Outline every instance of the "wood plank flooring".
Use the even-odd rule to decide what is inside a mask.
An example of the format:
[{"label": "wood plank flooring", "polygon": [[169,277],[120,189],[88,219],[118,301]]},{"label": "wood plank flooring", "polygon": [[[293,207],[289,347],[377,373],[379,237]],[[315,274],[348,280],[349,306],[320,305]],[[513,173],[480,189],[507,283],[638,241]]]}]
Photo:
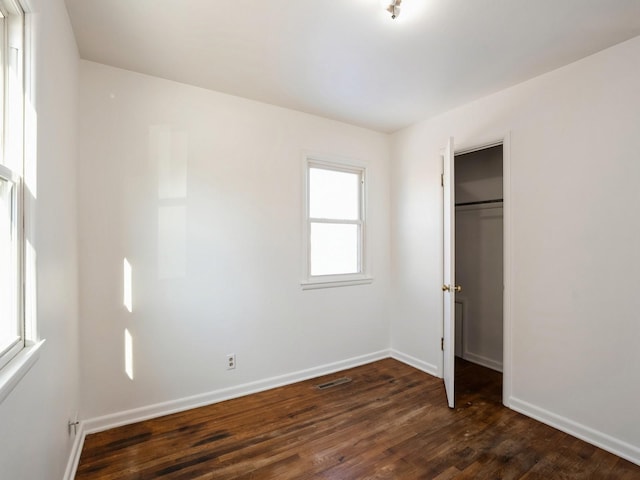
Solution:
[{"label": "wood plank flooring", "polygon": [[[501,405],[501,374],[464,361],[457,362],[457,409],[447,409],[442,381],[394,360],[388,359],[336,374],[212,405],[87,436],[82,453],[76,479],[178,479],[183,480],[228,479],[373,479],[528,479],[640,479],[640,467],[506,408]],[[351,382],[324,390],[313,388],[318,384],[343,376],[351,378]]]}]

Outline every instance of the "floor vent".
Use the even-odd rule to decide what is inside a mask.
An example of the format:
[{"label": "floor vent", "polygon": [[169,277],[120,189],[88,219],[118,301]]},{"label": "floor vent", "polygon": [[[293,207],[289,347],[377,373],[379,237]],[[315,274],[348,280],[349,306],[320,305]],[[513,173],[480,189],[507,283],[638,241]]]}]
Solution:
[{"label": "floor vent", "polygon": [[316,385],[316,388],[320,390],[327,389],[333,387],[351,382],[351,379],[347,377],[341,377],[328,382],[322,384]]}]

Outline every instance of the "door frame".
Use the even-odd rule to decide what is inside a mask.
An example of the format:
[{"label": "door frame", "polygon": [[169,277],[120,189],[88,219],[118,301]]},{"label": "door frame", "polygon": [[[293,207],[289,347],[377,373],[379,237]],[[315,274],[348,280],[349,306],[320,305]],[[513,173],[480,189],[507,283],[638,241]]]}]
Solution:
[{"label": "door frame", "polygon": [[454,156],[481,150],[499,145],[503,145],[503,284],[503,376],[502,403],[509,408],[512,395],[512,360],[513,354],[512,343],[512,315],[511,311],[513,286],[512,265],[512,225],[511,182],[511,170],[510,166],[511,160],[511,132],[507,130],[504,134],[478,140],[473,139],[466,141],[460,145],[456,145],[454,140]]}]

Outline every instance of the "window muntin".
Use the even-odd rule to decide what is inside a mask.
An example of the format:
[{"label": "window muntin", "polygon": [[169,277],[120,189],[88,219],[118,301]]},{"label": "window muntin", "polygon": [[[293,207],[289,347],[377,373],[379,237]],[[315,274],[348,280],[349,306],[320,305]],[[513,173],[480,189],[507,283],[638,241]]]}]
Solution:
[{"label": "window muntin", "polygon": [[351,280],[364,278],[364,237],[365,225],[364,192],[365,168],[311,159],[308,158],[306,164],[307,205],[306,212],[306,235],[307,253],[306,284],[334,282],[345,282]]}]

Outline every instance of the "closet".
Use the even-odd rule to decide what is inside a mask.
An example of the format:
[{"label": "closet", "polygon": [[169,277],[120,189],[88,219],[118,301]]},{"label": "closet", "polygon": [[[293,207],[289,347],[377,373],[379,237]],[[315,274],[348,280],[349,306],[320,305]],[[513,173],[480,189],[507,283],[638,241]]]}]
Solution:
[{"label": "closet", "polygon": [[455,256],[456,260],[455,271],[456,283],[462,286],[462,291],[456,294],[455,312],[456,316],[455,356],[498,371],[502,371],[503,344],[503,182],[503,146],[499,145],[455,156]]}]

